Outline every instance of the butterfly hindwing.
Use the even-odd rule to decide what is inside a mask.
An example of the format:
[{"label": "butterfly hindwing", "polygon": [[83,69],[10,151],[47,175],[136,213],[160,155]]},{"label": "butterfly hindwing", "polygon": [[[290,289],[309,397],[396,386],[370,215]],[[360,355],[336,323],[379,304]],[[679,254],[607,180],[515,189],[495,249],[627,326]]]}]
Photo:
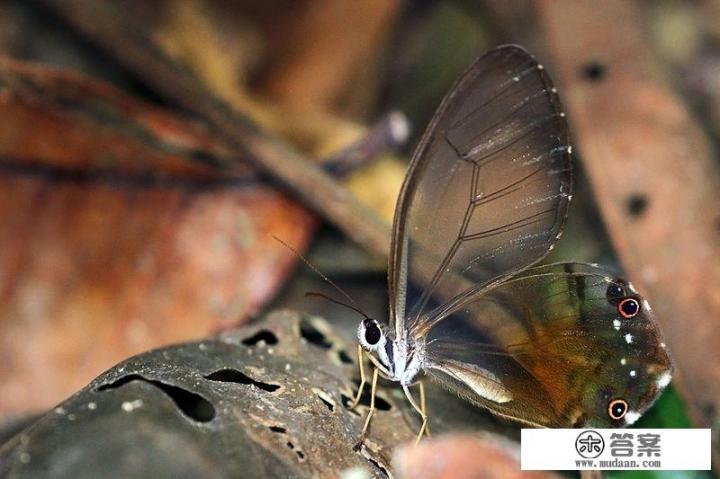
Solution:
[{"label": "butterfly hindwing", "polygon": [[[467,399],[500,415],[537,426],[562,427],[610,427],[632,423],[648,408],[670,379],[671,363],[652,313],[647,304],[631,285],[592,265],[565,263],[528,269],[519,275],[468,298],[446,317],[436,321],[423,337],[415,339],[424,344],[425,360],[424,368],[430,376]],[[628,405],[620,420],[609,411],[617,399]]]}]

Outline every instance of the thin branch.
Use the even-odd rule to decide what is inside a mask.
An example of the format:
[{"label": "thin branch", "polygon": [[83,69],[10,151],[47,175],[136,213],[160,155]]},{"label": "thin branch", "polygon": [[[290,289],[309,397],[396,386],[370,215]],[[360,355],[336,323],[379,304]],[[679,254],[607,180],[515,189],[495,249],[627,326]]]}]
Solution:
[{"label": "thin branch", "polygon": [[403,144],[409,136],[410,128],[406,117],[401,112],[392,112],[375,124],[361,139],[323,161],[324,169],[335,177],[343,177],[369,161],[392,148]]}]

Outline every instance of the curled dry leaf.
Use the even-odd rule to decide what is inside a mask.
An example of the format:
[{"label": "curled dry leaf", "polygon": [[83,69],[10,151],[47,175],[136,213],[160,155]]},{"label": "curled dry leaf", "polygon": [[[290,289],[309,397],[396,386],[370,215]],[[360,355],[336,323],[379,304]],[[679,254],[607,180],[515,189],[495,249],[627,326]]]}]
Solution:
[{"label": "curled dry leaf", "polygon": [[281,283],[295,259],[294,254],[270,238],[271,233],[302,249],[316,221],[307,211],[269,185],[257,180],[249,167],[222,171],[213,166],[232,153],[204,127],[133,99],[107,85],[77,75],[3,60],[0,64],[0,180],[4,198],[0,208],[0,372],[0,409],[5,413],[19,413],[46,407],[77,389],[103,369],[125,357],[148,348],[198,336],[241,320],[256,311]]}]

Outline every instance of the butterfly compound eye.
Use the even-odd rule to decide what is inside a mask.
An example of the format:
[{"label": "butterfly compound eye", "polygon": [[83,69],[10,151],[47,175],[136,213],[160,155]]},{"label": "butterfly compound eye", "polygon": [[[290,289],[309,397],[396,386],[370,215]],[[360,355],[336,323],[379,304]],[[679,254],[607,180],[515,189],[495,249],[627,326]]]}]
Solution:
[{"label": "butterfly compound eye", "polygon": [[375,321],[369,321],[365,320],[365,327],[364,339],[370,346],[377,344],[380,340],[382,335],[379,327]]},{"label": "butterfly compound eye", "polygon": [[618,305],[618,312],[626,319],[632,318],[638,314],[640,310],[640,306],[638,301],[633,298],[626,298],[621,301]]},{"label": "butterfly compound eye", "polygon": [[608,406],[608,413],[611,419],[615,420],[619,420],[623,418],[626,414],[628,410],[628,402],[621,398],[611,400]]}]

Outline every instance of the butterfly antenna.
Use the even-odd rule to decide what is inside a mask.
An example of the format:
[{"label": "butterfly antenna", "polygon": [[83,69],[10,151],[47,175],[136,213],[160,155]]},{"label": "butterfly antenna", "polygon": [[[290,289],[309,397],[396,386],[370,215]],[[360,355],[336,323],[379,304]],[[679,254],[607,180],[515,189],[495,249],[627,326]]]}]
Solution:
[{"label": "butterfly antenna", "polygon": [[310,269],[332,286],[348,300],[351,304],[346,304],[341,302],[321,293],[312,292],[306,293],[306,296],[319,296],[337,304],[345,306],[355,311],[369,319],[368,315],[361,311],[350,295],[326,276],[308,260],[294,248],[279,238],[274,235],[270,236],[283,245],[291,251]]},{"label": "butterfly antenna", "polygon": [[311,291],[306,293],[305,292],[305,296],[314,296],[323,298],[329,301],[338,305],[343,306],[352,310],[363,316],[366,319],[371,319],[368,315],[358,308],[354,306],[337,300],[325,294],[320,292]]}]

